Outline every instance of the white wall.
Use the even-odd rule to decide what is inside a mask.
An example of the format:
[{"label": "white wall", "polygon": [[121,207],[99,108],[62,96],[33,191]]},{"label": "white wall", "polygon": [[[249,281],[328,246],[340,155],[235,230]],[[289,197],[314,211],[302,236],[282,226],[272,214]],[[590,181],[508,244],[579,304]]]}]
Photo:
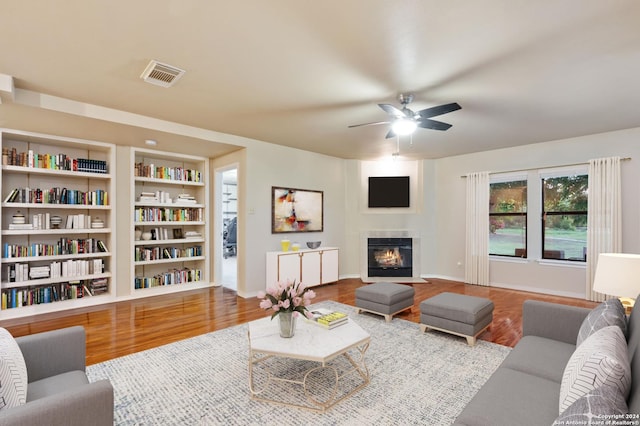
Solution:
[{"label": "white wall", "polygon": [[[464,263],[465,249],[465,181],[461,176],[469,172],[484,171],[496,172],[548,167],[586,162],[590,159],[610,156],[633,157],[630,161],[622,162],[623,252],[640,253],[639,199],[640,163],[640,128],[632,129],[506,149],[476,153],[437,160],[435,174],[436,188],[433,194],[427,193],[426,198],[434,198],[436,206],[436,235],[434,242],[435,262],[431,263],[428,269],[423,269],[423,274],[459,280],[464,280],[464,266],[458,266],[458,262]],[[514,260],[508,261],[492,259],[490,263],[490,282],[496,286],[576,297],[585,297],[585,268],[581,267]],[[538,213],[530,211],[534,216]]]},{"label": "white wall", "polygon": [[[340,267],[347,262],[348,254],[345,250],[345,181],[344,160],[327,156],[271,144],[260,144],[247,149],[246,166],[246,191],[244,201],[245,244],[238,250],[244,250],[246,255],[245,281],[238,283],[238,294],[243,297],[252,297],[265,288],[266,252],[280,250],[280,239],[287,238],[304,246],[307,241],[322,240],[322,246],[334,246],[340,248]],[[324,191],[324,231],[311,233],[271,234],[271,186],[279,186]]]},{"label": "white wall", "polygon": [[[436,206],[430,196],[434,192],[436,184],[434,177],[434,160],[418,161],[404,161],[400,159],[393,161],[389,158],[378,162],[368,161],[346,160],[347,188],[345,202],[346,228],[345,232],[346,242],[345,251],[349,253],[348,258],[341,257],[341,277],[360,277],[364,254],[361,238],[362,233],[368,231],[395,230],[406,230],[415,231],[420,239],[420,264],[421,270],[417,275],[431,267],[434,252],[433,240],[435,223],[434,219]],[[392,176],[395,175],[410,175],[410,191],[411,207],[407,209],[368,209],[367,204],[368,176]]]}]

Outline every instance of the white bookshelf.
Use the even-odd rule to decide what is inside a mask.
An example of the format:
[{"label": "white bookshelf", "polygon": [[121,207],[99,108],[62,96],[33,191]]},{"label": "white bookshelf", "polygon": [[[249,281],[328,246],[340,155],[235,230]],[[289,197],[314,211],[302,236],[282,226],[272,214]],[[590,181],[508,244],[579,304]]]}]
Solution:
[{"label": "white bookshelf", "polygon": [[[112,255],[115,199],[115,184],[111,170],[115,162],[115,145],[100,142],[5,129],[0,129],[0,142],[3,154],[0,181],[2,200],[0,207],[2,222],[0,233],[2,309],[0,319],[14,318],[110,302],[114,300],[115,292],[112,282],[112,272],[115,268],[115,259]],[[24,216],[25,225],[16,224],[18,214]],[[50,219],[59,216],[62,223],[57,227]],[[17,280],[19,270],[21,279]]]},{"label": "white bookshelf", "polygon": [[[208,216],[209,194],[208,185],[209,171],[207,158],[138,148],[130,148],[130,169],[132,186],[130,197],[132,209],[130,224],[131,272],[131,283],[130,296],[141,297],[210,286],[209,271]],[[180,194],[187,198],[180,200]]]}]

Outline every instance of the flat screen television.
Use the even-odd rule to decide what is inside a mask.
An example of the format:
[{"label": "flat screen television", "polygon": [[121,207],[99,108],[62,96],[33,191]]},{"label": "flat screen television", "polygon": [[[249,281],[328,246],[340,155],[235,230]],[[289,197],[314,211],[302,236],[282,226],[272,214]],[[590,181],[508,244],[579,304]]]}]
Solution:
[{"label": "flat screen television", "polygon": [[368,208],[405,208],[410,207],[410,191],[409,176],[389,176],[385,177],[374,176],[369,177],[368,198]]}]

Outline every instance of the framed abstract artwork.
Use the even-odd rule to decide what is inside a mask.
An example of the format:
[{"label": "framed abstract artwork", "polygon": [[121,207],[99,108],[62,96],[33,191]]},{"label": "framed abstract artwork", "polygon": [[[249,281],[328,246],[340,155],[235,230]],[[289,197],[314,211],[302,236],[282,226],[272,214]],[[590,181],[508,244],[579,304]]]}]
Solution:
[{"label": "framed abstract artwork", "polygon": [[276,187],[272,187],[272,233],[323,232],[323,191],[307,190],[292,188]]}]

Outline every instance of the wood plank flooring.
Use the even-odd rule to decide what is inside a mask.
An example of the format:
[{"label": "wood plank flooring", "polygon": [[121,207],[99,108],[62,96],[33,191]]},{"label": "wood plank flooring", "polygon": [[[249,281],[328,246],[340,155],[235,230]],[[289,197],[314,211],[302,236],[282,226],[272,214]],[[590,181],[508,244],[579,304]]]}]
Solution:
[{"label": "wood plank flooring", "polygon": [[[242,299],[233,291],[218,287],[149,298],[117,302],[105,305],[0,322],[0,326],[7,328],[15,337],[75,325],[83,325],[87,333],[87,366],[92,364],[246,322],[266,316],[266,312],[259,308],[257,299]],[[419,324],[419,302],[444,291],[490,298],[495,303],[494,320],[489,330],[481,335],[479,339],[513,347],[521,338],[522,305],[525,300],[532,299],[585,307],[595,307],[596,303],[582,300],[488,287],[473,286],[458,282],[430,278],[429,283],[411,284],[415,290],[414,308],[396,316]],[[313,302],[330,300],[354,306],[355,302],[355,290],[364,284],[358,279],[344,279],[336,283],[314,288],[317,295]],[[381,326],[385,320],[380,316]]]}]

